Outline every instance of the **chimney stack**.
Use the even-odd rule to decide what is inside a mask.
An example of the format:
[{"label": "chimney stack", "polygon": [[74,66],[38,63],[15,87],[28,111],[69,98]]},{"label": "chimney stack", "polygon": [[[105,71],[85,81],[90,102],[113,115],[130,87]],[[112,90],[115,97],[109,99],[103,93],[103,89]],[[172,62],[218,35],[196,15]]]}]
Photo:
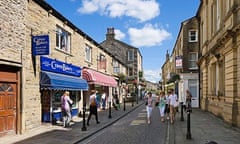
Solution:
[{"label": "chimney stack", "polygon": [[112,26],[111,28],[107,28],[107,32],[106,37],[107,40],[113,40],[115,36],[114,29]]}]

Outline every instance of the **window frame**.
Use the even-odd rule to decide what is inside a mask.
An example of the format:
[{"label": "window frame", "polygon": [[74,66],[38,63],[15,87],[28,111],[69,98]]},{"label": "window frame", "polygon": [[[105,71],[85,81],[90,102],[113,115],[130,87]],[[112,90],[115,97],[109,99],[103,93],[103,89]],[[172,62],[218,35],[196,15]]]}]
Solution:
[{"label": "window frame", "polygon": [[[188,36],[189,42],[197,42],[198,40],[198,31],[196,29],[193,29],[189,30],[189,34],[188,32],[189,35]],[[193,33],[194,31],[194,35]],[[194,38],[194,39],[193,40],[193,38]]]},{"label": "window frame", "polygon": [[134,51],[132,50],[128,50],[128,56],[127,54],[128,60],[129,61],[134,61]]},{"label": "window frame", "polygon": [[86,45],[85,48],[85,61],[90,62],[91,64],[92,60],[92,47],[91,47],[88,45]]},{"label": "window frame", "polygon": [[[56,49],[57,49],[63,52],[68,53],[70,54],[71,52],[71,33],[70,33],[64,29],[59,26],[57,26],[56,29]],[[62,44],[63,40],[63,38],[66,44],[64,45],[66,45],[64,49],[64,46]]]},{"label": "window frame", "polygon": [[[188,67],[191,71],[192,70],[198,69],[198,67],[196,63],[196,61],[197,63],[198,57],[198,53],[196,52],[190,52],[188,56],[188,64],[189,62]],[[191,55],[192,55],[195,54],[196,58],[197,59],[190,59],[192,58]],[[195,67],[192,67],[193,65],[192,63],[195,63],[194,66],[195,64]]]}]

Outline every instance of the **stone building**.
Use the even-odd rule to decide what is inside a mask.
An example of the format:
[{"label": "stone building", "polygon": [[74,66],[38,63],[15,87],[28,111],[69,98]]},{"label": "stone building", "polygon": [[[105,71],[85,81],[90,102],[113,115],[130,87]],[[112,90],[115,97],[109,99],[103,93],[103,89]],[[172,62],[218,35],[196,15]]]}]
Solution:
[{"label": "stone building", "polygon": [[[25,22],[26,17],[27,1],[23,0],[16,1],[14,0],[1,0],[0,3],[1,7],[0,8],[0,31],[1,35],[0,36],[1,39],[0,44],[0,76],[0,137],[6,133],[20,133],[21,127],[21,114],[26,111],[21,110],[24,104],[20,96],[21,91],[20,89],[24,88],[23,84],[25,83],[21,77],[26,78],[22,70],[23,69],[28,68],[29,64],[25,64],[26,55],[24,51],[26,48],[26,42],[25,37],[27,36],[26,29],[26,20]],[[35,111],[40,111],[38,107],[33,105],[32,110]],[[35,95],[31,95],[33,96],[33,101],[35,101]],[[29,80],[25,82],[31,83],[31,81]],[[28,91],[31,92],[31,90]]]},{"label": "stone building", "polygon": [[44,1],[34,0],[27,1],[23,0],[16,1],[14,0],[5,0],[0,2],[2,7],[0,9],[0,29],[1,33],[0,72],[0,136],[8,134],[20,134],[39,126],[44,122],[54,123],[61,120],[61,96],[65,90],[70,91],[70,97],[74,100],[72,116],[77,116],[82,109],[84,100],[88,101],[89,91],[97,88],[102,91],[105,91],[108,95],[112,95],[112,91],[117,87],[117,78],[113,76],[113,71],[112,62],[117,60],[110,53],[105,50],[95,41],[58,12],[51,6]]},{"label": "stone building", "polygon": [[177,93],[179,97],[179,101],[181,102],[185,102],[185,93],[187,89],[189,89],[193,97],[192,101],[193,107],[199,107],[199,83],[198,72],[199,70],[197,65],[198,55],[199,44],[198,33],[198,20],[195,16],[191,18],[186,20],[181,23],[181,25],[180,30],[173,49],[171,56],[170,57],[167,51],[166,57],[166,61],[162,67],[162,71],[163,83],[165,91],[166,91],[171,88],[175,89],[175,93]]},{"label": "stone building", "polygon": [[201,87],[200,92],[201,98],[201,108],[214,114],[222,118],[227,122],[233,125],[240,126],[240,82],[239,84],[240,76],[240,66],[240,6],[240,0],[211,0],[213,1],[205,0],[201,0],[197,15],[200,21],[200,55],[198,63],[200,67],[200,81]]},{"label": "stone building", "polygon": [[[138,93],[137,90],[139,90],[141,86],[140,85],[140,81],[142,77],[142,76],[139,74],[143,72],[142,60],[142,56],[138,48],[131,46],[130,45],[116,39],[115,40],[115,35],[114,28],[108,28],[107,31],[106,38],[107,39],[100,43],[103,48],[110,53],[118,60],[124,65],[126,66],[126,78],[125,83],[128,83],[128,93],[137,92],[139,97],[140,96],[140,92],[138,91]],[[132,87],[130,84],[136,85]]]}]

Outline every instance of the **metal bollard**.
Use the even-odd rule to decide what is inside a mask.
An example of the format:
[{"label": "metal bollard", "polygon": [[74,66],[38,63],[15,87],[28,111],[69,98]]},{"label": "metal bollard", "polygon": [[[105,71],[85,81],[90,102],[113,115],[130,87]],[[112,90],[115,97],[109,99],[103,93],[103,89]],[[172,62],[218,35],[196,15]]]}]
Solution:
[{"label": "metal bollard", "polygon": [[111,101],[109,101],[109,114],[108,118],[112,118],[111,113]]},{"label": "metal bollard", "polygon": [[183,102],[179,103],[181,104],[181,116],[180,120],[183,121],[184,121],[183,112]]},{"label": "metal bollard", "polygon": [[190,109],[188,109],[187,112],[187,132],[186,139],[191,139],[191,135],[190,122]]},{"label": "metal bollard", "polygon": [[126,108],[126,102],[124,97],[123,101],[124,99],[124,105],[123,109],[125,112]]},{"label": "metal bollard", "polygon": [[87,130],[86,126],[85,122],[86,123],[85,117],[86,107],[86,103],[84,103],[83,106],[83,125],[81,130],[84,131],[86,131]]}]

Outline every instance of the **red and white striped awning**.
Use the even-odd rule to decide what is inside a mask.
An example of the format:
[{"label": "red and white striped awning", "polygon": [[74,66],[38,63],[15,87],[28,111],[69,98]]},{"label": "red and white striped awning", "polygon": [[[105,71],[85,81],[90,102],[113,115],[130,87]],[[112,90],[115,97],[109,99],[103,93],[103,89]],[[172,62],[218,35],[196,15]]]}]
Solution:
[{"label": "red and white striped awning", "polygon": [[117,85],[117,81],[111,76],[106,75],[102,73],[92,70],[93,69],[84,68],[82,71],[82,78],[86,80],[89,84],[94,84],[106,86],[116,87]]}]

